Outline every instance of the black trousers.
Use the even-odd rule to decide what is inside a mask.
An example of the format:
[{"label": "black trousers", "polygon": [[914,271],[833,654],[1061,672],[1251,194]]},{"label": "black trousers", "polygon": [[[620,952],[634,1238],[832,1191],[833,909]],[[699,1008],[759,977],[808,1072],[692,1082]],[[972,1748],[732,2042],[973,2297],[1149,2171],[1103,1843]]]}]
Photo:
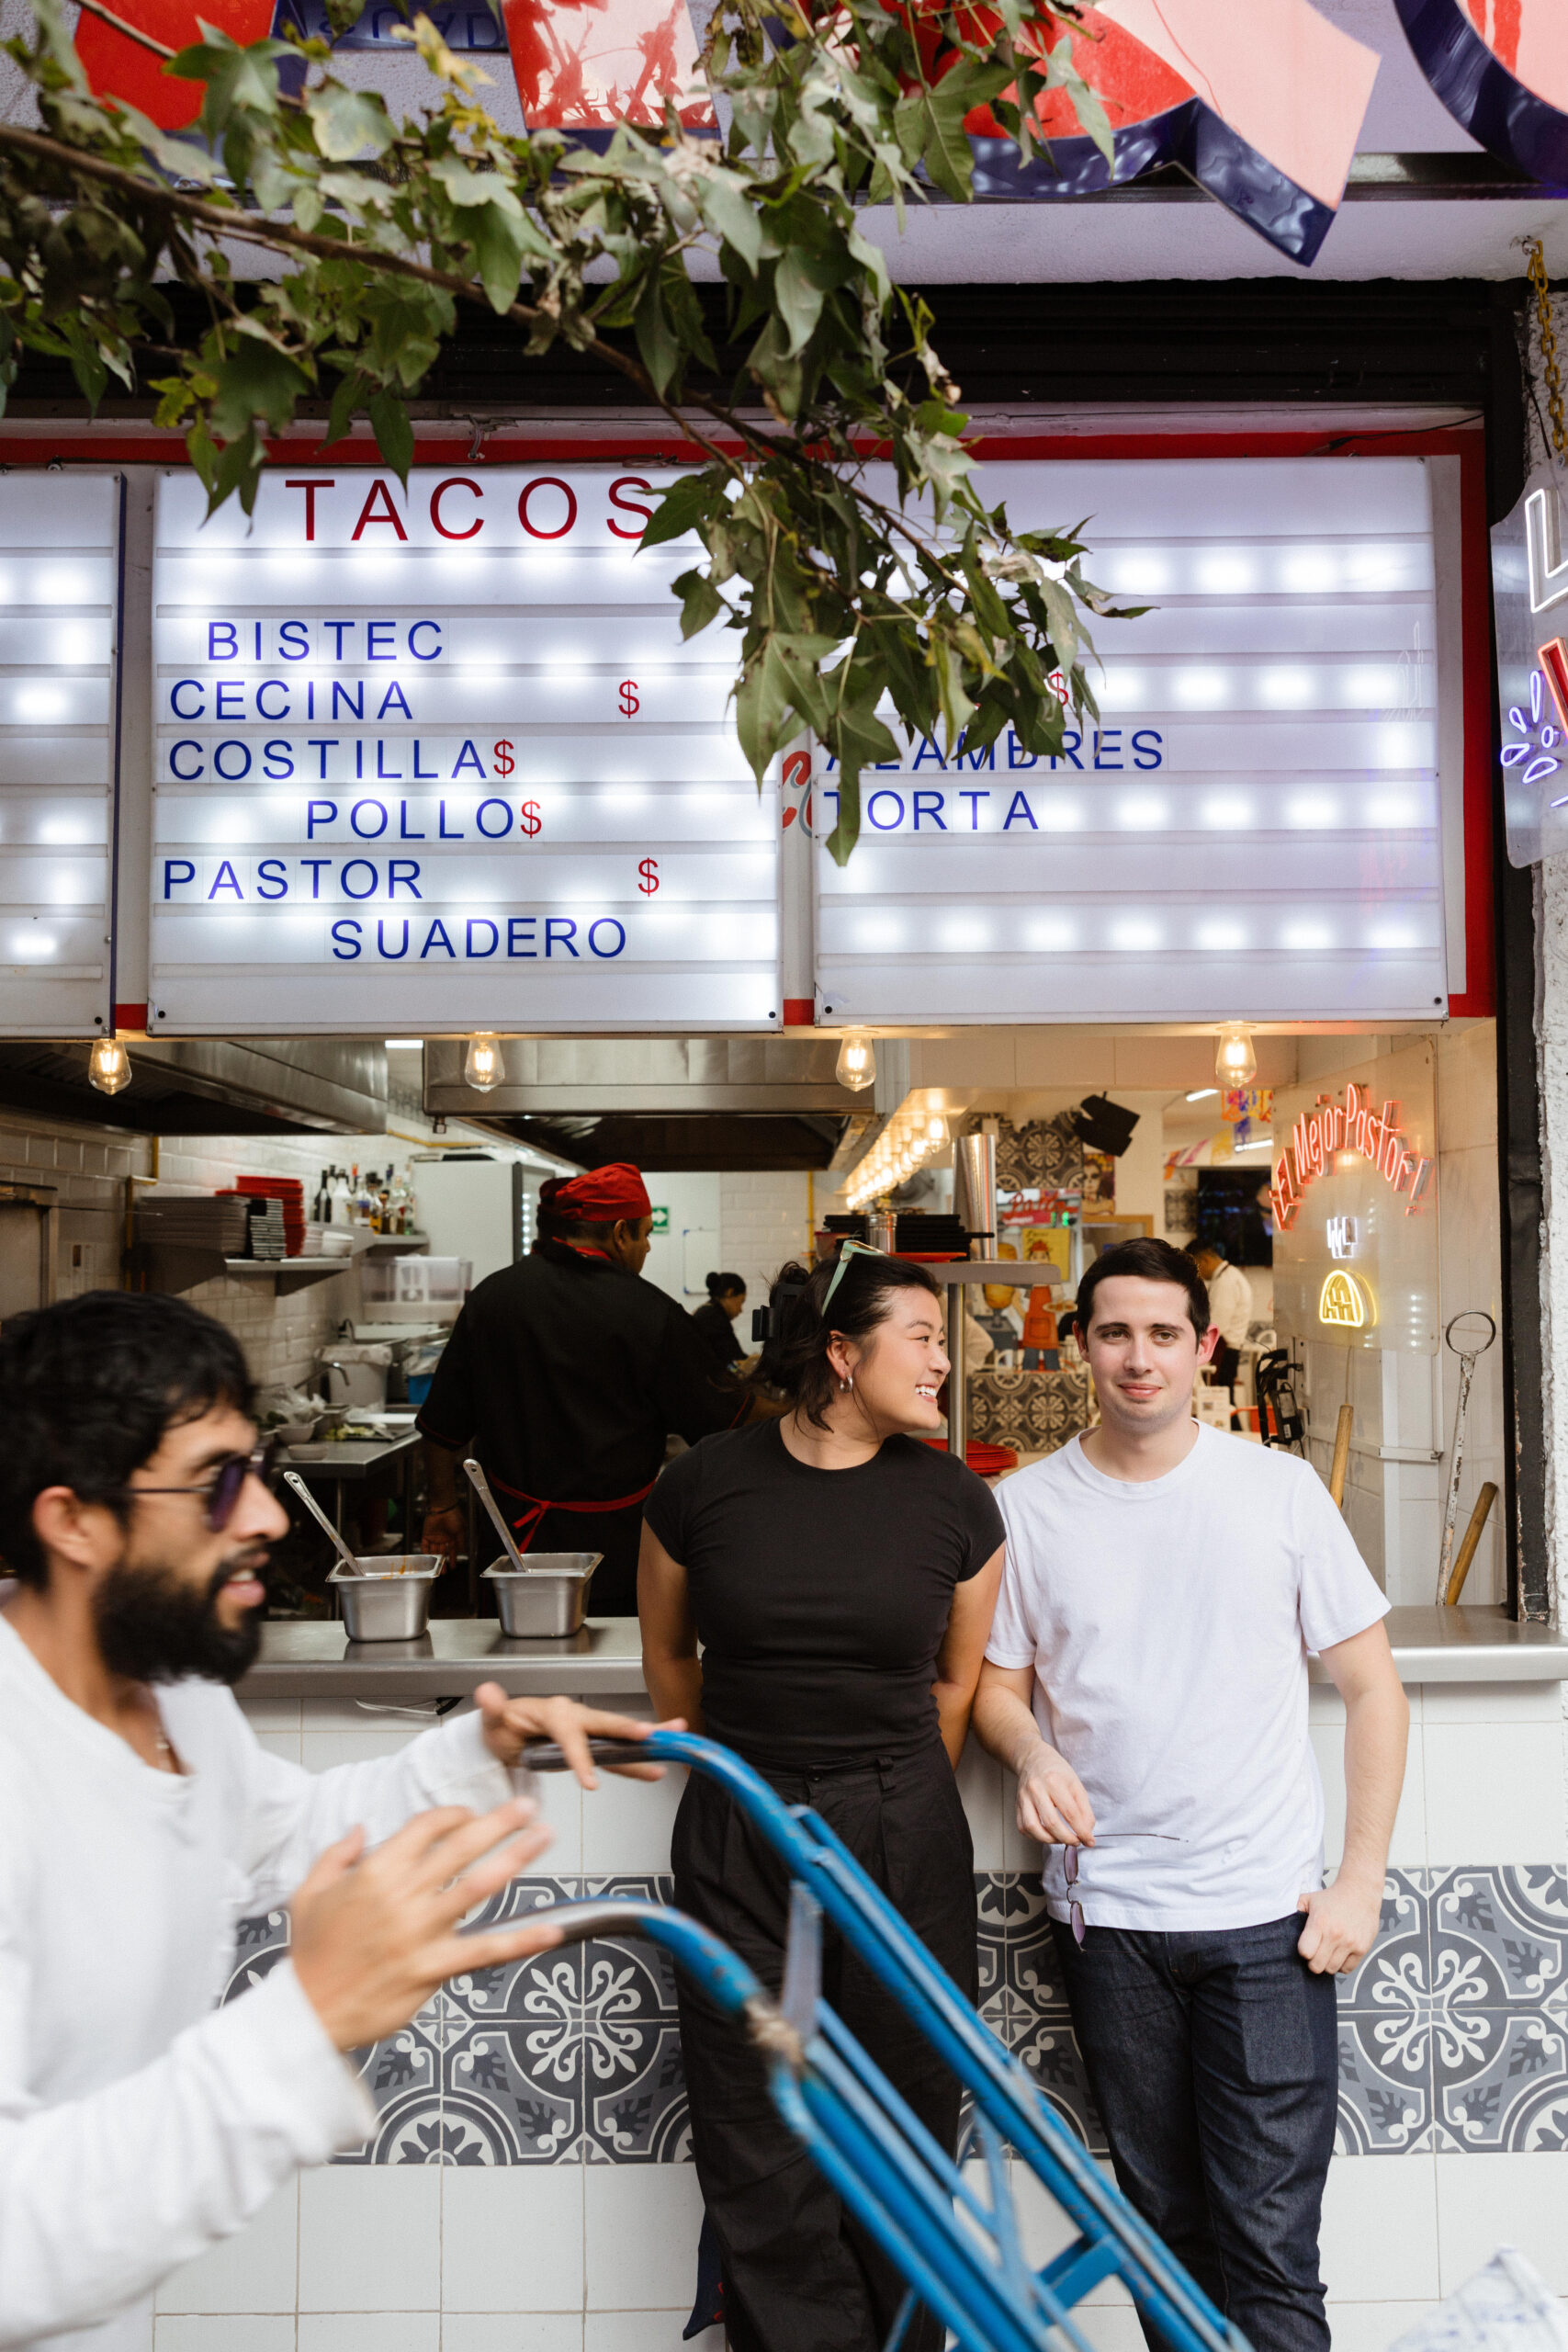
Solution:
[{"label": "black trousers", "polygon": [[[588,1611],[593,1616],[635,1616],[637,1612],[637,1577],[642,1520],[641,1507],[635,1506],[615,1511],[590,1513],[546,1509],[526,1547],[531,1553],[598,1551],[604,1555],[589,1589]],[[487,1523],[480,1518],[480,1532],[485,1532]]]},{"label": "black trousers", "polygon": [[[743,2035],[681,1980],[681,2023],[697,2173],[724,2269],[726,2322],[732,2352],[878,2352],[905,2293],[904,2282],[853,2222],[773,2109],[762,2064]],[[945,1751],[936,1744],[916,1754],[852,1769],[766,1777],[787,1804],[807,1804],[823,1816],[971,2001],[977,1986],[972,1838]],[[720,1787],[694,1772],[682,1801],[672,1838],[675,1903],[729,1942],[773,1993],[783,1981],[788,1875]],[[829,1929],[823,1951],[823,1996],[941,2143],[955,2150],[961,2104],[958,2082],[873,1976]],[[942,2329],[923,2312],[905,2338],[910,2352],[942,2352]]]},{"label": "black trousers", "polygon": [[[1304,1922],[1294,1913],[1273,1922],[1227,1931],[1156,1932],[1089,1926],[1081,1950],[1065,1926],[1054,1922],[1054,1940],[1090,2085],[1106,2127],[1117,2178],[1125,2195],[1258,2352],[1329,2352],[1317,2247],[1322,2198],[1335,2136],[1337,2088],[1336,1979],[1312,1973],[1295,1948]],[[1150,2352],[1164,2352],[1160,2339],[1145,2325]]]}]

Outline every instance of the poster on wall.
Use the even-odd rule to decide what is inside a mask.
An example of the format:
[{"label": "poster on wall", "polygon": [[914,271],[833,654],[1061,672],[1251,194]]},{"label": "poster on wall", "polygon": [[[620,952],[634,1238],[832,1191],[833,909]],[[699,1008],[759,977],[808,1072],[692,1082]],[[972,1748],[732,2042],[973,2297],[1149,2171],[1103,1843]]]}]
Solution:
[{"label": "poster on wall", "polygon": [[1274,1313],[1281,1340],[1318,1341],[1345,1349],[1435,1353],[1438,1345],[1438,1209],[1435,1132],[1435,1046],[1427,1037],[1348,1070],[1335,1092],[1302,1087],[1278,1091],[1274,1115],[1275,1158],[1272,1172]]},{"label": "poster on wall", "polygon": [[[1069,718],[1060,757],[1028,754],[1010,729],[984,752],[937,738],[907,742],[898,760],[863,775],[861,842],[843,869],[818,846],[816,897],[818,1000],[823,1020],[993,1022],[1145,1019],[1441,1019],[1462,979],[1450,949],[1462,943],[1462,863],[1444,856],[1462,808],[1458,661],[1440,670],[1434,509],[1427,460],[1359,458],[997,462],[981,469],[982,494],[1032,528],[1085,515],[1085,575],[1144,615],[1093,623],[1099,720]],[[833,772],[817,778],[817,833],[837,821]]]},{"label": "poster on wall", "polygon": [[153,1032],[727,1029],[779,1028],[777,790],[760,795],[738,747],[728,707],[736,639],[716,628],[683,645],[670,579],[693,560],[689,542],[638,552],[643,525],[668,477],[620,468],[415,469],[406,489],[384,471],[286,465],[263,479],[252,524],[231,504],[205,523],[205,494],[189,471],[159,481],[154,584],[155,721],[150,1027]]},{"label": "poster on wall", "polygon": [[0,483],[0,1036],[79,1038],[107,1032],[111,1022],[112,842],[115,808],[122,485],[118,475],[45,473],[9,473]]}]

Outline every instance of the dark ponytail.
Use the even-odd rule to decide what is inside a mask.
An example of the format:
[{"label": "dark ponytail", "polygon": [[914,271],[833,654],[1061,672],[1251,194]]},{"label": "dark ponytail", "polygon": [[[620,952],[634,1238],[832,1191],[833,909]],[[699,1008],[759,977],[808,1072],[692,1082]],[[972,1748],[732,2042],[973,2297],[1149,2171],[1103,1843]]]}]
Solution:
[{"label": "dark ponytail", "polygon": [[725,1295],[738,1293],[744,1294],[746,1286],[743,1277],[734,1272],[709,1272],[705,1277],[705,1286],[710,1300],[716,1302]]},{"label": "dark ponytail", "polygon": [[759,1380],[783,1393],[793,1408],[818,1427],[825,1426],[826,1410],[838,1388],[826,1350],[835,1333],[863,1345],[887,1317],[896,1292],[918,1288],[941,1301],[943,1293],[926,1267],[909,1260],[859,1251],[852,1256],[824,1317],[824,1303],[837,1268],[836,1257],[808,1269],[795,1261],[784,1266],[771,1286],[767,1315],[768,1328],[758,1372]]}]

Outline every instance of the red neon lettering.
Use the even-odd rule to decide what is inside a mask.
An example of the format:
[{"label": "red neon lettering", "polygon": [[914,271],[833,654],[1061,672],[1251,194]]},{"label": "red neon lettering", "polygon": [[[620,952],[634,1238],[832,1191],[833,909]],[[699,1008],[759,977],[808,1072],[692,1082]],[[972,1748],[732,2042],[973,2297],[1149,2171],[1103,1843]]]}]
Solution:
[{"label": "red neon lettering", "polygon": [[446,493],[455,487],[460,487],[469,492],[478,499],[483,499],[482,488],[475,481],[466,477],[451,477],[438,483],[432,492],[429,509],[432,525],[438,534],[448,540],[467,540],[479,534],[483,526],[483,518],[476,514],[465,530],[445,526],[441,514],[441,503]]},{"label": "red neon lettering", "polygon": [[1568,731],[1568,644],[1559,636],[1538,649],[1538,659],[1555,705],[1560,727]]},{"label": "red neon lettering", "polygon": [[641,523],[637,529],[628,528],[607,517],[610,533],[626,539],[640,539],[643,528],[652,516],[652,509],[641,505],[638,502],[623,498],[620,493],[624,488],[629,487],[652,496],[651,484],[639,477],[626,476],[618,478],[611,483],[608,494],[611,504],[621,511],[640,515]]},{"label": "red neon lettering", "polygon": [[[578,513],[578,503],[574,492],[567,482],[557,477],[538,477],[525,486],[518,502],[519,520],[530,536],[546,539],[556,539],[567,535],[574,527]],[[566,520],[555,530],[542,529],[533,525],[529,518],[530,503],[535,493],[545,486],[560,490],[567,501]]]},{"label": "red neon lettering", "polygon": [[[400,543],[407,540],[407,532],[390,499],[386,481],[378,476],[374,481],[352,535],[352,541],[357,542],[367,525],[373,523],[390,523]],[[379,512],[377,504],[378,499],[380,503]]]},{"label": "red neon lettering", "polygon": [[310,544],[315,540],[315,499],[320,491],[335,487],[335,480],[329,479],[287,479],[284,485],[288,489],[299,489],[305,492],[305,541]]}]

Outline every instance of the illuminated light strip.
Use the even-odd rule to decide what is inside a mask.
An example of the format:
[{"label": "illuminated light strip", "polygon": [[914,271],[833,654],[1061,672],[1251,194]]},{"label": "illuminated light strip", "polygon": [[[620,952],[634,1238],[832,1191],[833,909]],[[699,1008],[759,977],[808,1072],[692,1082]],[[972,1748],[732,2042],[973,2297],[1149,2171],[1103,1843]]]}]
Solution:
[{"label": "illuminated light strip", "polygon": [[1409,1193],[1404,1214],[1412,1216],[1425,1200],[1434,1163],[1431,1159],[1411,1153],[1400,1130],[1399,1105],[1385,1101],[1379,1114],[1372,1114],[1370,1095],[1353,1082],[1348,1082],[1342,1104],[1322,1096],[1314,1110],[1298,1117],[1290,1143],[1274,1164],[1271,1179],[1278,1225],[1288,1231],[1293,1224],[1303,1197],[1310,1183],[1324,1173],[1337,1153],[1351,1149],[1369,1161],[1396,1193]]}]

